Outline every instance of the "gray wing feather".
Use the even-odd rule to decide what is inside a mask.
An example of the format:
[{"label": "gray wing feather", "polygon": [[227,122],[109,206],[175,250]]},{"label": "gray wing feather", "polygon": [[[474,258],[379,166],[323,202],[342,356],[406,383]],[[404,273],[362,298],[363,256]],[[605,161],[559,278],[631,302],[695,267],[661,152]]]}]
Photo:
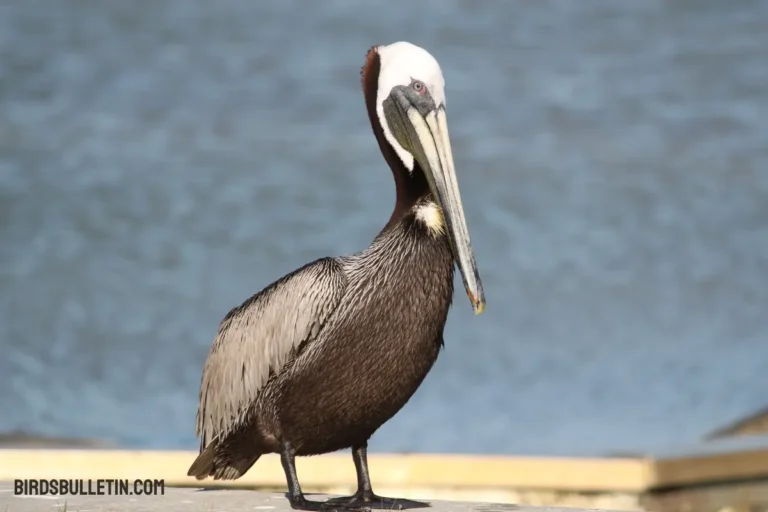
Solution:
[{"label": "gray wing feather", "polygon": [[201,440],[201,450],[217,436],[228,433],[242,421],[270,376],[270,372],[278,373],[301,343],[315,338],[340,302],[346,288],[346,277],[338,261],[332,258],[324,258],[304,266],[272,284],[229,313],[221,322],[203,370],[195,432]]}]

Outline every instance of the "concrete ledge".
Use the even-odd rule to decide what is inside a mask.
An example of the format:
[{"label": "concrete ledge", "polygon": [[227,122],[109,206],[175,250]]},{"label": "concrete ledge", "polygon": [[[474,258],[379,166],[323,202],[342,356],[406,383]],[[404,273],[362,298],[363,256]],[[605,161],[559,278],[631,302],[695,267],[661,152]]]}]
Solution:
[{"label": "concrete ledge", "polygon": [[[283,494],[266,492],[237,490],[224,490],[204,491],[192,489],[166,489],[164,495],[127,497],[115,496],[74,496],[68,497],[15,496],[11,483],[0,483],[0,509],[16,512],[37,512],[43,510],[60,510],[75,511],[79,510],[118,511],[129,510],[181,512],[207,512],[222,511],[233,512],[258,510],[277,512],[293,512]],[[585,509],[573,509],[549,507],[521,507],[503,504],[443,501],[431,501],[431,508],[411,509],[436,512],[505,512],[513,510],[519,512],[578,512]],[[307,496],[314,500],[323,500],[324,496]]]},{"label": "concrete ledge", "polygon": [[[587,491],[638,491],[646,488],[656,480],[651,462],[643,459],[586,459],[433,455],[390,455],[368,454],[372,478],[378,487],[452,487],[491,488],[501,487],[556,488]],[[196,452],[90,450],[0,450],[0,479],[25,478],[94,478],[107,475],[111,478],[164,478],[169,485],[181,486],[285,488],[285,477],[278,455],[264,455],[253,468],[239,480],[226,482],[209,480],[199,481],[186,475],[187,469],[196,456]],[[297,458],[297,469],[302,486],[308,488],[323,488],[356,485],[356,478],[351,454],[337,453],[309,458]]]},{"label": "concrete ledge", "polygon": [[[632,492],[768,476],[768,435],[728,439],[663,451],[599,458],[529,457],[420,454],[369,454],[372,478],[380,486],[554,489],[594,492],[614,491]],[[75,449],[50,450],[0,449],[0,480],[19,478],[164,478],[169,485],[178,486],[281,488],[285,487],[285,477],[277,455],[264,455],[245,476],[234,482],[197,481],[185,474],[198,453],[190,451],[79,450]],[[350,453],[339,452],[322,456],[296,458],[302,484],[307,487],[353,486],[356,482]]]},{"label": "concrete ledge", "polygon": [[[674,449],[601,458],[525,457],[414,454],[408,455],[370,454],[369,459],[374,487],[379,494],[426,500],[435,499],[477,502],[499,502],[533,505],[558,505],[627,510],[683,510],[696,501],[695,512],[710,510],[706,504],[721,504],[715,510],[737,503],[763,504],[768,511],[768,435],[725,439]],[[76,450],[15,450],[0,450],[0,480],[48,478],[54,479],[164,479],[167,486],[243,488],[285,492],[285,478],[277,455],[264,456],[242,479],[232,482],[198,481],[185,475],[197,452],[176,451]],[[350,494],[357,484],[350,453],[342,453],[296,459],[299,477],[305,491],[332,494]]]}]

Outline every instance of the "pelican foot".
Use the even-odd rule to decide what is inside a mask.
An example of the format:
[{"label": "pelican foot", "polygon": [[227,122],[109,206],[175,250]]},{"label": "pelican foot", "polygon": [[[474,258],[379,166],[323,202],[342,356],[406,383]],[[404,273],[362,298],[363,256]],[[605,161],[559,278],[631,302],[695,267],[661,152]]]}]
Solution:
[{"label": "pelican foot", "polygon": [[403,510],[415,508],[427,508],[431,506],[428,503],[398,498],[381,497],[371,492],[358,492],[354,495],[345,497],[327,499],[323,504],[327,507],[326,511],[333,508],[346,511],[357,510]]},{"label": "pelican foot", "polygon": [[326,502],[307,500],[303,495],[298,497],[289,497],[289,501],[291,508],[295,510],[310,511],[334,512],[337,507],[328,505]]}]

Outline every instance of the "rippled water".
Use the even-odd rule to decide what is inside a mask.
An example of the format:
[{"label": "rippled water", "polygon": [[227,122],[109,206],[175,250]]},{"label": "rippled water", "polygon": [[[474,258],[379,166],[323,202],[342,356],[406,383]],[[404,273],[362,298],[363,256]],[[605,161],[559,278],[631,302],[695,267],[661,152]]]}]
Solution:
[{"label": "rippled water", "polygon": [[0,0],[0,354],[0,430],[22,429],[45,434],[106,437],[129,447],[195,448],[194,418],[201,367],[220,319],[229,309],[276,278],[316,257],[356,251],[366,246],[388,218],[394,199],[391,177],[371,134],[359,86],[359,69],[370,45],[405,39],[428,48],[441,63],[446,80],[451,135],[468,221],[488,301],[487,313],[477,318],[459,292],[446,330],[446,350],[412,402],[374,437],[372,450],[571,454],[684,442],[768,403],[768,20],[767,2],[676,1],[484,2],[434,0],[385,2],[363,7],[352,1],[301,2],[203,1],[24,1]]}]

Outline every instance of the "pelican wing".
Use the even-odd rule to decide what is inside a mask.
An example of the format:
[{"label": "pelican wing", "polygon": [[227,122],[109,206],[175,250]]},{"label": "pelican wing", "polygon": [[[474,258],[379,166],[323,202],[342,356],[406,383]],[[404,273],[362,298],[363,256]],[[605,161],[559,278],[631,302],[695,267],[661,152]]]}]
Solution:
[{"label": "pelican wing", "polygon": [[196,426],[196,432],[201,441],[201,450],[218,435],[226,434],[243,421],[248,411],[272,373],[278,373],[302,343],[314,339],[340,302],[346,287],[346,277],[339,262],[333,258],[324,258],[304,266],[270,285],[239,306],[231,310],[221,322],[203,370]]}]

